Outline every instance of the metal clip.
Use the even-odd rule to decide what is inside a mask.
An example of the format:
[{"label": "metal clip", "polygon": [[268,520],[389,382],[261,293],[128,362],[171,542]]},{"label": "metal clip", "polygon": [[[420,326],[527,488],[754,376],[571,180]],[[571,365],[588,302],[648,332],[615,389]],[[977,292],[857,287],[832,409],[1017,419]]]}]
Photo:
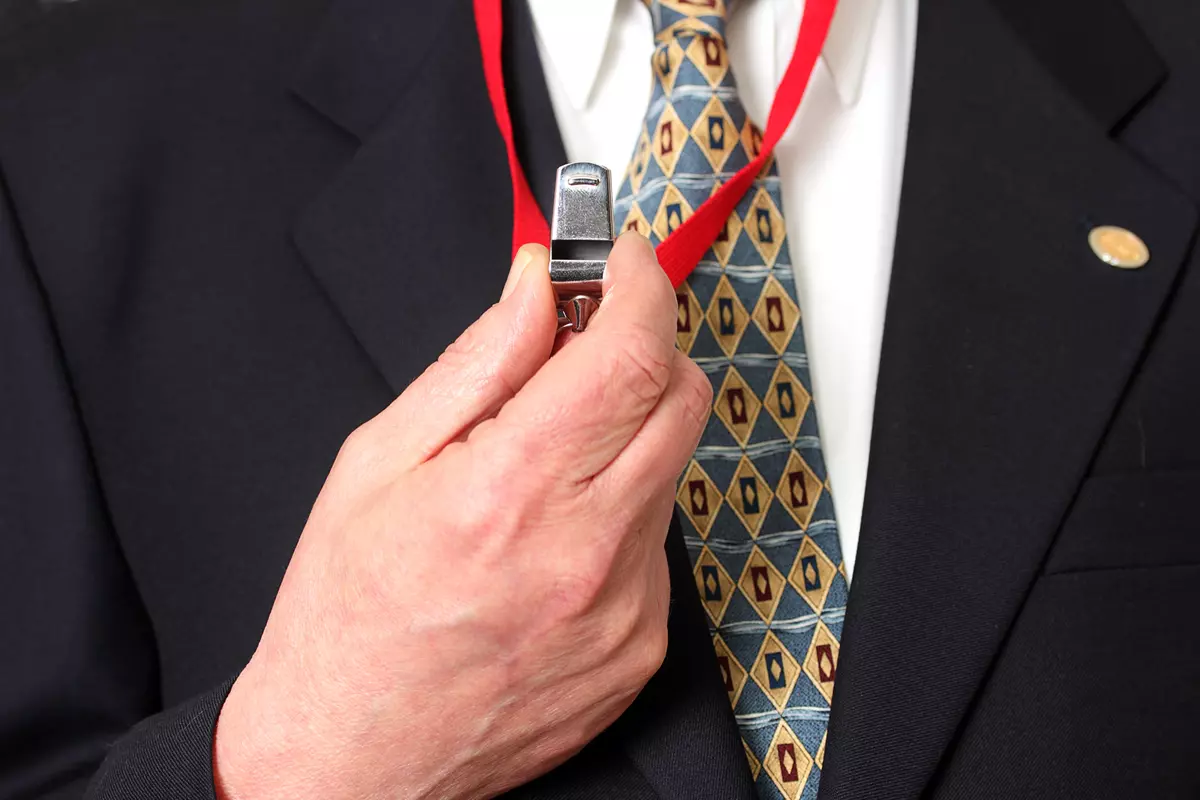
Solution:
[{"label": "metal clip", "polygon": [[603,166],[586,162],[575,162],[559,167],[556,179],[556,191],[552,217],[549,272],[557,299],[559,327],[582,331],[601,301],[606,260],[613,244],[614,228],[610,171]]}]

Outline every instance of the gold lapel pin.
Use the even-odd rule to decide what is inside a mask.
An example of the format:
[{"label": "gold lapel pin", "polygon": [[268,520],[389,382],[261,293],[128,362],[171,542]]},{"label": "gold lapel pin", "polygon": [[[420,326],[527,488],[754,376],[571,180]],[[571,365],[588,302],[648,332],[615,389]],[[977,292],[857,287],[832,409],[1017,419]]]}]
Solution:
[{"label": "gold lapel pin", "polygon": [[1149,249],[1141,238],[1130,230],[1117,226],[1105,225],[1093,228],[1088,235],[1088,242],[1096,257],[1105,263],[1120,269],[1139,269],[1148,263],[1150,256]]}]

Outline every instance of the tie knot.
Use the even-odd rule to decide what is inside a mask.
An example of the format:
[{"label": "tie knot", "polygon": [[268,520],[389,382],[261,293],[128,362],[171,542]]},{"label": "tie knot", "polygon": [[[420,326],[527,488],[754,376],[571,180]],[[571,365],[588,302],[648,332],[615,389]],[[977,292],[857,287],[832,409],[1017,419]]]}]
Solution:
[{"label": "tie knot", "polygon": [[725,24],[731,0],[643,0],[650,12],[656,42],[663,43],[679,37],[689,38],[699,35],[724,41],[725,35]]}]

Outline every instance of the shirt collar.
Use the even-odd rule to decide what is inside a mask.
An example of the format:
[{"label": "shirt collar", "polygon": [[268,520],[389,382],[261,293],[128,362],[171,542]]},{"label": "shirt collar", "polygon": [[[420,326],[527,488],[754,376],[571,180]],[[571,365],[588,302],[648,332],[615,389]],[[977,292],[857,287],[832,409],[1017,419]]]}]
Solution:
[{"label": "shirt collar", "polygon": [[[573,106],[581,110],[587,106],[590,94],[600,72],[611,34],[618,0],[528,0],[544,56],[549,58]],[[871,35],[880,0],[839,0],[822,54],[843,105],[852,106],[858,99],[870,44]],[[804,0],[775,0],[795,4],[798,15]]]}]

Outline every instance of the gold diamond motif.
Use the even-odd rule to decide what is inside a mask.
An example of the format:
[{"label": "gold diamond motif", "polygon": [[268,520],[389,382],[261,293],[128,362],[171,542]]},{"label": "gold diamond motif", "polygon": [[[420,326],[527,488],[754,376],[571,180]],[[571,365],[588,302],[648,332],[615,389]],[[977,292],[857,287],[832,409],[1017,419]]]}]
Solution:
[{"label": "gold diamond motif", "polygon": [[796,521],[802,531],[806,529],[815,509],[823,487],[812,470],[794,449],[790,454],[789,459],[776,489],[776,495],[783,506]]},{"label": "gold diamond motif", "polygon": [[685,354],[689,353],[703,323],[703,312],[694,293],[685,281],[676,291],[677,307],[677,321],[676,340],[678,349]]},{"label": "gold diamond motif", "polygon": [[702,602],[714,625],[719,625],[733,595],[734,583],[728,573],[708,548],[704,546],[694,568],[694,576]]},{"label": "gold diamond motif", "polygon": [[789,582],[813,609],[819,614],[822,610],[833,580],[838,569],[810,537],[804,536],[802,542],[788,577]]},{"label": "gold diamond motif", "polygon": [[743,456],[726,492],[727,501],[749,531],[752,537],[757,536],[772,500],[772,493],[770,487],[748,457]]},{"label": "gold diamond motif", "polygon": [[660,5],[678,12],[684,16],[671,25],[659,31],[656,35],[656,39],[661,42],[690,33],[703,33],[714,36],[720,35],[714,28],[703,20],[701,16],[723,16],[727,13],[725,0],[662,0]]},{"label": "gold diamond motif", "polygon": [[770,195],[765,188],[759,188],[743,220],[748,236],[758,250],[768,267],[773,266],[785,239],[786,231],[783,218]]},{"label": "gold diamond motif", "polygon": [[723,499],[718,488],[697,461],[693,459],[680,482],[676,497],[678,505],[697,530],[702,538],[706,538],[716,516]]},{"label": "gold diamond motif", "polygon": [[778,354],[782,353],[794,333],[800,318],[800,311],[783,286],[774,276],[769,276],[764,283],[763,289],[756,303],[752,317],[762,333]]},{"label": "gold diamond motif", "polygon": [[804,671],[827,702],[832,703],[839,646],[834,636],[822,622],[818,623],[805,660]]},{"label": "gold diamond motif", "polygon": [[735,243],[742,229],[742,225],[740,217],[734,211],[727,219],[724,227],[713,242],[711,246],[722,268],[727,265]]},{"label": "gold diamond motif", "polygon": [[650,140],[643,125],[638,138],[634,153],[627,168],[627,175],[632,190],[631,194],[636,195],[639,190],[645,176],[650,157]]},{"label": "gold diamond motif", "polygon": [[815,756],[815,761],[818,768],[823,769],[823,763],[826,746],[827,732],[822,737],[821,743]]},{"label": "gold diamond motif", "polygon": [[[764,621],[769,622],[779,604],[786,581],[783,575],[766,557],[756,545],[752,550],[740,576],[738,584],[742,592]],[[767,684],[763,684],[764,691],[768,691]]]},{"label": "gold diamond motif", "polygon": [[720,172],[739,140],[739,134],[722,102],[714,96],[700,113],[690,131],[691,136],[708,160],[714,171]]},{"label": "gold diamond motif", "polygon": [[763,769],[767,771],[782,794],[789,800],[795,800],[802,792],[813,765],[813,760],[791,730],[786,722],[780,722],[763,761]]},{"label": "gold diamond motif", "polygon": [[760,401],[735,368],[731,366],[727,371],[721,386],[714,399],[714,411],[739,443],[744,447],[749,438],[761,407]]},{"label": "gold diamond motif", "polygon": [[621,226],[621,231],[634,231],[643,236],[648,238],[651,231],[650,225],[641,210],[636,201],[634,201]]},{"label": "gold diamond motif", "polygon": [[751,676],[778,709],[783,709],[799,678],[801,667],[772,631],[768,631],[751,670]]},{"label": "gold diamond motif", "polygon": [[653,62],[655,75],[660,84],[665,95],[669,97],[673,89],[680,65],[684,57],[683,51],[676,39],[672,37],[659,44],[653,56]]},{"label": "gold diamond motif", "polygon": [[711,330],[719,345],[728,357],[733,355],[748,325],[750,316],[726,276],[722,275],[710,301],[706,316]]},{"label": "gold diamond motif", "polygon": [[678,117],[670,103],[666,103],[657,123],[650,133],[651,143],[651,150],[665,176],[671,176],[688,137],[688,131]]},{"label": "gold diamond motif", "polygon": [[806,412],[811,402],[811,397],[796,375],[784,362],[779,361],[763,399],[764,406],[789,439],[794,442]]},{"label": "gold diamond motif", "polygon": [[762,768],[761,762],[757,758],[743,739],[743,745],[745,754],[751,770],[752,779],[757,780]]},{"label": "gold diamond motif", "polygon": [[696,35],[686,47],[685,53],[713,88],[718,86],[729,70],[728,57],[724,41],[718,36],[700,29]]},{"label": "gold diamond motif", "polygon": [[692,209],[677,188],[673,185],[668,185],[662,196],[657,213],[653,222],[652,229],[660,241],[664,240],[692,214]]},{"label": "gold diamond motif", "polygon": [[747,673],[719,635],[714,635],[713,642],[717,655],[719,669],[731,706],[735,706],[748,678]]}]

